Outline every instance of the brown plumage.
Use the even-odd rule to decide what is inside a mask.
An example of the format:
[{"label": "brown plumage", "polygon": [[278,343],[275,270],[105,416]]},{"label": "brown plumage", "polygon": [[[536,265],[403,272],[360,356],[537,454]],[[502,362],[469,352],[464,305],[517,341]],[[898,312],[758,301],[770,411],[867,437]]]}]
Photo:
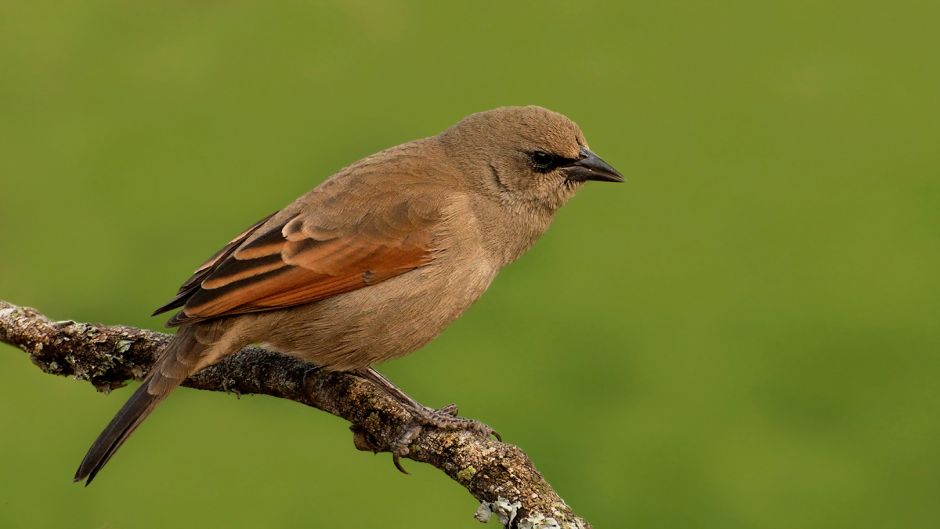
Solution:
[{"label": "brown plumage", "polygon": [[484,292],[500,269],[523,254],[549,226],[555,212],[588,180],[622,181],[621,175],[590,151],[578,126],[564,116],[539,107],[507,107],[471,115],[439,135],[393,147],[354,163],[278,212],[256,223],[215,254],[182,285],[175,298],[154,313],[183,308],[168,323],[181,328],[149,375],[92,446],[74,477],[89,484],[103,465],[153,409],[188,376],[251,343],[262,343],[330,370],[354,371],[387,388],[392,395],[410,405],[419,419],[441,426],[453,420],[422,407],[370,369],[374,364],[412,352],[434,338]]}]

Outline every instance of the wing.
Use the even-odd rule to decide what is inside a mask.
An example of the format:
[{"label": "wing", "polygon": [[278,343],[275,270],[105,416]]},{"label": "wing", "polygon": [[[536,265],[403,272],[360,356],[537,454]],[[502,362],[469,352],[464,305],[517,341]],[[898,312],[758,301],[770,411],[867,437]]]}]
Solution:
[{"label": "wing", "polygon": [[183,306],[186,302],[200,287],[201,282],[225,259],[229,257],[235,249],[243,243],[261,226],[275,215],[273,214],[262,219],[237,236],[221,249],[214,254],[196,270],[190,278],[181,286],[172,300],[155,310],[151,315],[154,316]]},{"label": "wing", "polygon": [[[166,325],[172,326],[225,316],[278,309],[312,302],[371,285],[425,265],[432,260],[432,231],[437,211],[427,201],[413,200],[396,204],[380,211],[368,211],[357,215],[341,208],[333,215],[309,212],[311,206],[292,208],[300,212],[275,215],[258,223],[221,250],[194,273],[172,301],[157,310],[155,314],[183,307]],[[344,226],[340,218],[356,219]]]}]

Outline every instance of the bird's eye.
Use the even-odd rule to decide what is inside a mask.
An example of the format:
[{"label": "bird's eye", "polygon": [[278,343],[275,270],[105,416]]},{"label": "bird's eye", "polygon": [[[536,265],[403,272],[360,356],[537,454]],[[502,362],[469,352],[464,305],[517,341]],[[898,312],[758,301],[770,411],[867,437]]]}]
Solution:
[{"label": "bird's eye", "polygon": [[536,171],[541,172],[546,172],[552,170],[558,165],[559,157],[550,153],[542,151],[533,151],[529,156]]}]

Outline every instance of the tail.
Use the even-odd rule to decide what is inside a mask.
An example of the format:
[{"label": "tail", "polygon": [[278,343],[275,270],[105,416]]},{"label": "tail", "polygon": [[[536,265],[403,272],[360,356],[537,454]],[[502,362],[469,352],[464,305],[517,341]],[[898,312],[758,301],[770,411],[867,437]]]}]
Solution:
[{"label": "tail", "polygon": [[86,486],[91,483],[95,476],[133,432],[166,397],[199,367],[201,354],[205,346],[195,339],[195,330],[184,326],[168,345],[146,379],[98,437],[87,453],[74,477],[75,483],[86,479]]}]

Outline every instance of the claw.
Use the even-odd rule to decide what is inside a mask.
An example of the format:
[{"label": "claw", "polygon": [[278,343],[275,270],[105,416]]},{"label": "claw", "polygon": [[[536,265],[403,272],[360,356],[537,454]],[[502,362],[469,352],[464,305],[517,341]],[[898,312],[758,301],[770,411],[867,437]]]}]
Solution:
[{"label": "claw", "polygon": [[392,452],[394,465],[402,473],[407,475],[410,473],[405,470],[400,461],[400,457],[407,456],[410,452],[410,445],[413,439],[419,434],[422,429],[420,425],[412,425],[396,440],[390,451]]},{"label": "claw", "polygon": [[411,475],[401,464],[400,459],[398,452],[393,452],[393,463],[398,470],[402,473],[406,475]]},{"label": "claw", "polygon": [[[415,425],[423,425],[450,431],[467,430],[480,434],[486,438],[493,436],[502,441],[501,435],[488,426],[479,421],[458,417],[458,407],[454,404],[449,404],[439,409],[428,408],[411,398],[380,373],[371,368],[356,371],[357,375],[385,391],[388,396],[402,404],[412,412]],[[408,439],[414,436],[414,431]]]},{"label": "claw", "polygon": [[[452,431],[468,431],[488,440],[492,436],[502,442],[500,434],[482,422],[460,417],[456,404],[448,404],[439,409],[428,408],[414,400],[373,368],[357,370],[355,374],[370,383],[385,391],[387,395],[404,406],[411,412],[412,420],[400,437],[389,446],[377,447],[374,441],[360,428],[356,426],[352,427],[356,447],[361,450],[380,451],[388,451],[392,453],[394,466],[403,474],[409,474],[401,464],[401,458],[410,455],[412,441],[421,431],[423,427]],[[310,371],[318,369],[314,366]]]}]

